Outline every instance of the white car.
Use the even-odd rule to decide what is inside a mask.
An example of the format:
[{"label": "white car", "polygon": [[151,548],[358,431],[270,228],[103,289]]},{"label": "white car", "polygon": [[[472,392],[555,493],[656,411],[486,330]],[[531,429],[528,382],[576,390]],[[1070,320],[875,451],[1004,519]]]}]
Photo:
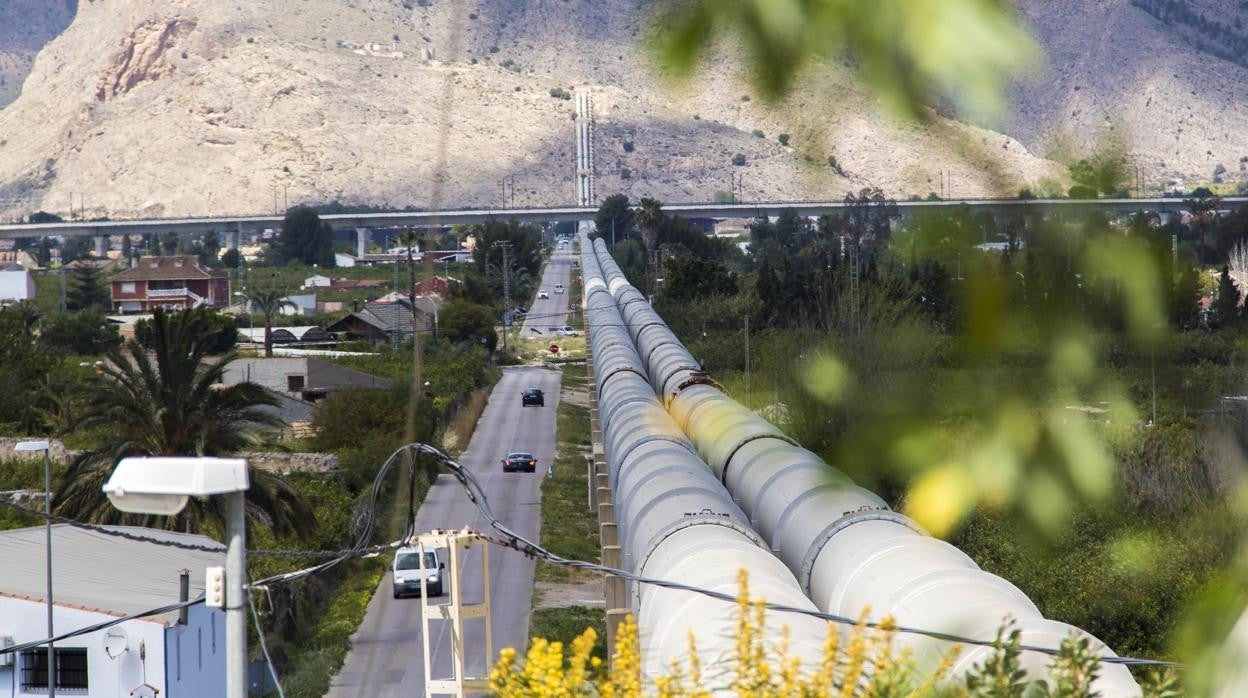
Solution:
[{"label": "white car", "polygon": [[576,337],[580,334],[570,325],[563,326],[554,328],[553,334],[557,336],[565,336]]},{"label": "white car", "polygon": [[[405,595],[422,593],[420,576],[421,570],[420,549],[416,547],[402,547],[397,550],[392,566],[394,599]],[[436,549],[424,549],[424,571],[426,575],[426,586],[430,596],[441,596],[443,592],[443,581],[444,563],[441,562]]]},{"label": "white car", "polygon": [[538,299],[549,299],[549,295],[546,289],[539,289],[537,296]]},{"label": "white car", "polygon": [[560,283],[554,286],[554,293],[558,294],[562,294],[566,291],[564,285]]}]

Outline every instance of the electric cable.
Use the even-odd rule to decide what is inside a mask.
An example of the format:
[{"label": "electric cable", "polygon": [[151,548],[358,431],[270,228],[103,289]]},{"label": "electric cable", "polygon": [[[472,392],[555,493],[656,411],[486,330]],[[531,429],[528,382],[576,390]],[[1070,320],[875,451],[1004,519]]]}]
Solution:
[{"label": "electric cable", "polygon": [[50,642],[56,642],[105,629],[129,621],[156,615],[161,615],[202,603],[204,598],[172,604],[120,617],[67,632],[50,638],[22,643],[6,648],[0,648],[0,654],[17,653],[27,650],[45,646]]},{"label": "electric cable", "polygon": [[[203,545],[156,538],[104,526],[82,522],[74,519],[29,508],[0,498],[0,505],[30,516],[109,536],[166,547],[202,552],[221,553],[225,551],[225,544],[211,545]],[[349,553],[357,553],[362,550],[358,548],[348,548],[339,550],[313,550],[309,551],[292,549],[247,549],[247,556],[285,558],[333,558]],[[399,547],[400,541],[375,545],[362,549],[367,553],[385,551]]]},{"label": "electric cable", "polygon": [[247,592],[248,602],[252,619],[257,635],[260,647],[280,698],[285,698],[285,693],[267,648],[264,631],[260,625],[259,618],[250,588]]},{"label": "electric cable", "polygon": [[[672,581],[641,576],[628,571],[596,563],[566,558],[553,553],[509,528],[495,516],[488,502],[488,498],[476,477],[467,469],[436,447],[425,444],[413,444],[412,446],[437,456],[463,486],[469,499],[495,530],[504,535],[502,539],[482,535],[487,542],[514,550],[559,566],[617,576],[637,583],[690,592],[731,603],[739,603],[735,595]],[[983,647],[994,647],[997,642],[907,626],[892,626],[899,633],[920,635],[944,641]],[[861,621],[849,617],[769,602],[763,604],[770,611],[800,614],[841,625],[856,626]],[[1158,666],[1182,668],[1184,664],[1169,661],[1116,656],[1100,658],[1103,663],[1145,666]],[[1020,650],[1057,656],[1059,649],[1027,645],[1021,645]],[[878,630],[882,624],[876,621],[863,621],[862,626]]]}]

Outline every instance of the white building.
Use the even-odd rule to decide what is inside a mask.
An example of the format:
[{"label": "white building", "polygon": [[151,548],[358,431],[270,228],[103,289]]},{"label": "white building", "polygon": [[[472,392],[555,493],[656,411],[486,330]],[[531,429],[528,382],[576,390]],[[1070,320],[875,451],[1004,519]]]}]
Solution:
[{"label": "white building", "polygon": [[6,265],[0,265],[0,302],[13,301],[32,300],[35,296],[35,282],[30,272],[19,264],[14,263]]},{"label": "white building", "polygon": [[303,286],[304,289],[319,287],[327,287],[331,286],[332,279],[330,277],[322,275],[314,275],[304,279]]},{"label": "white building", "polygon": [[[184,623],[177,612],[122,622],[114,626],[55,643],[57,693],[103,698],[122,696],[158,695],[162,698],[215,698],[225,694],[225,613],[199,604],[188,608]],[[219,552],[193,551],[126,539],[64,525],[54,525],[52,545],[54,631],[57,635],[180,601],[180,570],[188,570],[190,600],[202,596],[206,566],[224,565],[224,548]],[[39,527],[0,531],[0,647],[10,647],[47,638],[45,528]],[[47,646],[0,655],[0,686],[9,686],[11,696],[36,696],[48,694]],[[203,536],[132,527],[108,527],[163,540],[218,547],[218,543]]]}]

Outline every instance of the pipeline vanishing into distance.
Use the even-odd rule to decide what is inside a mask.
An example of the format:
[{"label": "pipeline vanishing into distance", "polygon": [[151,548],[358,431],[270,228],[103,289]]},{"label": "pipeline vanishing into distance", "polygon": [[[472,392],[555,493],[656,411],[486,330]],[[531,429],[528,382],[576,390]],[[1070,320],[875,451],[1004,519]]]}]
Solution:
[{"label": "pipeline vanishing into distance", "polygon": [[[891,616],[898,625],[990,641],[1008,621],[1021,632],[1022,645],[1056,649],[1067,636],[1088,637],[1092,650],[1104,657],[1116,656],[1104,643],[1077,627],[1044,618],[1033,602],[1011,582],[983,570],[961,550],[924,532],[919,526],[721,390],[618,267],[602,241],[579,236],[585,316],[624,567],[640,574],[733,592],[739,568],[748,569],[752,596],[854,618],[867,608],[872,622]],[[632,590],[648,677],[667,671],[671,657],[685,658],[688,631],[694,631],[704,668],[733,656],[735,607],[694,594],[650,587]],[[806,661],[826,632],[823,622],[797,615],[772,613],[768,621],[769,641],[779,639],[777,628],[788,624],[795,653]],[[950,648],[950,642],[918,634],[900,634],[895,642],[910,649],[920,669],[933,670]],[[1103,663],[1094,687],[1103,696],[1133,696],[1142,692],[1125,665]],[[969,646],[958,656],[951,673],[957,677],[986,660],[993,648]],[[1045,677],[1052,657],[1043,652],[1023,651],[1020,662],[1031,678]]]}]

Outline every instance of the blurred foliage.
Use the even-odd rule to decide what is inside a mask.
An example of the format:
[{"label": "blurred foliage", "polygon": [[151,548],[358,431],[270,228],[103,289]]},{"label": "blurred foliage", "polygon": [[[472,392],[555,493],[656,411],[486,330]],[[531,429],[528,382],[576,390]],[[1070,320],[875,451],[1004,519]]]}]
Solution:
[{"label": "blurred foliage", "polygon": [[666,2],[654,20],[650,39],[659,64],[676,78],[690,78],[719,39],[744,50],[746,79],[766,98],[775,100],[788,93],[804,70],[829,60],[846,60],[888,108],[905,116],[920,116],[927,107],[945,99],[977,119],[1001,116],[1006,82],[1040,60],[1037,42],[1021,27],[1010,4],[999,0],[951,0],[917,3],[906,0],[686,0]]},{"label": "blurred foliage", "polygon": [[1161,223],[1157,218],[1051,215],[1040,209],[1005,216],[956,209],[941,217],[912,217],[856,242],[845,218],[757,221],[748,259],[711,258],[740,275],[739,291],[674,301],[661,288],[655,306],[707,370],[739,400],[776,422],[798,441],[908,513],[934,534],[950,538],[986,568],[1016,583],[1049,616],[1088,629],[1122,653],[1198,656],[1231,627],[1226,621],[1195,650],[1180,641],[1185,613],[1206,598],[1233,600],[1219,609],[1233,622],[1244,604],[1208,590],[1241,578],[1238,561],[1248,516],[1236,493],[1248,467],[1248,404],[1223,398],[1247,393],[1248,330],[1232,308],[1237,289],[1199,264],[1198,252],[1232,248],[1234,244],[1198,244],[1200,233],[1192,221]]}]

